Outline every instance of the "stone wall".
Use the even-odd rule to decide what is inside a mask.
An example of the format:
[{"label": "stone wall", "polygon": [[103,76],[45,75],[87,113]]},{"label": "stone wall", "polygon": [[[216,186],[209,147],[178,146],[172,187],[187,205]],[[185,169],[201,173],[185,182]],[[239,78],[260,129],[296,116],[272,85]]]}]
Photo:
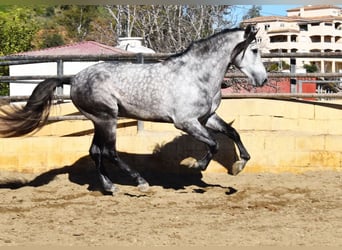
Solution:
[{"label": "stone wall", "polygon": [[[224,99],[217,113],[228,122],[234,121],[233,126],[238,130],[245,145],[252,157],[246,167],[244,172],[294,172],[298,173],[309,170],[342,170],[342,103],[320,103],[258,99]],[[92,138],[92,123],[88,121],[64,121],[50,123],[34,135],[18,138],[0,138],[0,169],[21,172],[33,172],[37,173],[72,165],[81,160],[87,159],[87,164],[92,164],[88,156],[88,151]],[[191,137],[174,128],[172,124],[144,122],[144,130],[137,132],[137,121],[122,118],[119,123],[117,144],[117,148],[123,158],[137,169],[179,172],[188,171],[184,159],[188,157],[199,158],[203,156],[206,149],[202,144],[197,142]],[[208,167],[207,172],[226,172],[228,167],[236,160],[236,148],[231,141],[224,136],[217,136],[220,146],[220,150]],[[74,114],[76,110],[71,103],[54,106],[52,115]]]}]

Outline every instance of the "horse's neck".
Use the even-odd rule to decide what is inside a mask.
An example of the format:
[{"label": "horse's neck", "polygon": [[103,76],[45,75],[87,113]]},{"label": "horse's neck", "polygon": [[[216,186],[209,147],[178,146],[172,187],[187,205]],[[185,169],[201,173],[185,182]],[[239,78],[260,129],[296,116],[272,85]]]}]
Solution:
[{"label": "horse's neck", "polygon": [[232,52],[238,42],[241,42],[241,37],[236,33],[231,33],[227,34],[223,34],[219,37],[214,37],[210,39],[204,44],[199,44],[192,53],[197,56],[194,62],[201,68],[203,73],[209,72],[211,76],[217,77],[216,82],[217,86],[221,86],[221,82],[225,74],[227,67],[230,63],[231,57]]}]

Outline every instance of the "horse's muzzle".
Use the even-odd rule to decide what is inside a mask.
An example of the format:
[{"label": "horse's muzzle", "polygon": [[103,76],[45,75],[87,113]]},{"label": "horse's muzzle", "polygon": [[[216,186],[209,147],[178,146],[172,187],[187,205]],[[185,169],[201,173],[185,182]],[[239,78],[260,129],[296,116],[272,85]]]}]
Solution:
[{"label": "horse's muzzle", "polygon": [[257,79],[254,83],[255,86],[260,87],[264,86],[268,81],[268,78],[267,77],[263,78],[264,77]]},{"label": "horse's muzzle", "polygon": [[265,85],[268,81],[268,78],[265,78],[263,82],[262,81],[261,86]]}]

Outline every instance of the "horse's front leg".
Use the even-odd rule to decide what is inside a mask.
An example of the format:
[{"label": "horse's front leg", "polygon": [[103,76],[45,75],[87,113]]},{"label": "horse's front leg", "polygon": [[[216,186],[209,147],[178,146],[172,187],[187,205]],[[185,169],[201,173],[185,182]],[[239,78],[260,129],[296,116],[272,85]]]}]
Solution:
[{"label": "horse's front leg", "polygon": [[243,170],[247,162],[250,158],[250,156],[242,142],[240,136],[236,130],[229,124],[227,123],[215,113],[208,120],[206,124],[206,127],[212,129],[213,131],[220,132],[226,135],[233,140],[236,145],[237,145],[240,155],[241,160],[236,161],[233,165],[231,169],[228,169],[228,172],[233,175],[236,175]]},{"label": "horse's front leg", "polygon": [[177,123],[175,123],[176,128],[180,129],[186,132],[190,135],[191,135],[196,139],[206,144],[208,148],[208,151],[206,155],[200,160],[198,160],[189,167],[194,168],[201,170],[202,171],[206,170],[207,167],[214,155],[215,154],[217,153],[218,149],[218,144],[216,141],[209,132],[197,119],[192,119],[194,120],[189,120],[185,122]]}]

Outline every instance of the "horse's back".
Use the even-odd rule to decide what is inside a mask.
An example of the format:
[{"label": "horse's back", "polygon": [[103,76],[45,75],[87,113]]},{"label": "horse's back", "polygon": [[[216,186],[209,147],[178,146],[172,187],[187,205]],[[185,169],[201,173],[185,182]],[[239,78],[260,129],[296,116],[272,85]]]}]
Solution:
[{"label": "horse's back", "polygon": [[88,68],[78,73],[74,78],[71,89],[71,96],[72,100],[82,111],[101,107],[111,111],[114,109],[121,116],[150,120],[171,121],[168,114],[166,102],[172,103],[171,97],[166,82],[163,71],[161,64],[150,64],[112,63],[99,63]]}]

